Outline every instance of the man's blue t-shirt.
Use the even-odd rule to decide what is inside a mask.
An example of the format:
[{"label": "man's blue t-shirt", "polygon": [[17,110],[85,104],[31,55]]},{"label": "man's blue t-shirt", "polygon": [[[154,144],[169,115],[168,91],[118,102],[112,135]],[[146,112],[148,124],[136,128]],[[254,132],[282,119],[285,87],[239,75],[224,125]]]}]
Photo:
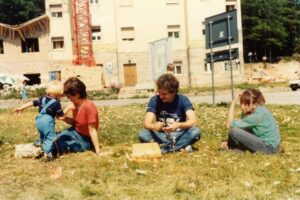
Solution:
[{"label": "man's blue t-shirt", "polygon": [[[59,101],[55,99],[55,101],[46,109],[46,113],[54,118],[56,116],[60,117],[64,115],[63,111],[62,111],[60,102]],[[45,103],[46,104],[52,99],[55,97],[45,96],[44,96],[38,99],[34,100],[33,101],[33,105],[34,107],[39,106],[39,112],[41,112],[42,108],[42,100],[44,97],[46,98]]]},{"label": "man's blue t-shirt", "polygon": [[156,116],[157,121],[159,121],[163,122],[167,125],[172,123],[175,122],[185,122],[186,120],[186,111],[190,110],[194,110],[192,104],[189,99],[185,96],[178,94],[176,94],[173,102],[171,103],[166,103],[162,102],[158,95],[152,97],[149,102],[147,108],[146,112],[153,112]]}]

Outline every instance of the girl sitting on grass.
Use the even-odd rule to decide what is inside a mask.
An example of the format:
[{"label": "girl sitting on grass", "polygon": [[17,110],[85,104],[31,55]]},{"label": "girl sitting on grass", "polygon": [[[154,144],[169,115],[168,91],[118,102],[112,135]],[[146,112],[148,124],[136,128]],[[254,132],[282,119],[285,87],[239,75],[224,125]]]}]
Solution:
[{"label": "girl sitting on grass", "polygon": [[[278,126],[272,114],[265,106],[265,101],[264,97],[261,92],[257,89],[247,89],[240,95],[238,99],[232,101],[228,114],[226,126],[229,128],[228,135],[228,139],[226,142],[222,142],[221,147],[223,149],[235,149],[243,151],[247,150],[253,153],[256,152],[262,152],[268,154],[272,154],[277,153],[279,149],[280,139],[280,134]],[[235,105],[239,99],[241,109],[242,111],[240,119],[236,120],[233,119],[234,115],[234,111]]]}]

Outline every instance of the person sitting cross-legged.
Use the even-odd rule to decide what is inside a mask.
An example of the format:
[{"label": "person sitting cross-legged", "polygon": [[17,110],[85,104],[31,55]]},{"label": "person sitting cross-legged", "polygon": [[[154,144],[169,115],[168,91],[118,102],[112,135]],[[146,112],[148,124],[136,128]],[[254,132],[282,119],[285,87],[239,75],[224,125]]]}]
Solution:
[{"label": "person sitting cross-legged", "polygon": [[178,80],[171,74],[163,74],[158,78],[157,83],[158,95],[152,97],[149,101],[144,121],[144,129],[139,134],[140,141],[144,143],[149,142],[157,142],[161,147],[161,151],[163,154],[177,151],[184,149],[191,153],[192,150],[191,145],[200,139],[201,135],[200,129],[196,127],[196,118],[193,106],[189,99],[185,96],[177,93],[178,92],[179,84]]}]

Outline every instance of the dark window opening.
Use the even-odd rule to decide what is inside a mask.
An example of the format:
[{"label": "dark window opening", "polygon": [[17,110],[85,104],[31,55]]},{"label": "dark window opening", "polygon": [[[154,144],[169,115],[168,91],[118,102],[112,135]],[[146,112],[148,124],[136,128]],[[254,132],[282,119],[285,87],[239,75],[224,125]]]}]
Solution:
[{"label": "dark window opening", "polygon": [[40,74],[39,73],[37,74],[25,74],[23,75],[29,79],[29,81],[27,81],[27,85],[30,85],[41,84]]},{"label": "dark window opening", "polygon": [[226,10],[227,12],[235,9],[235,5],[226,5]]},{"label": "dark window opening", "polygon": [[22,39],[21,43],[22,41],[22,52],[26,53],[29,52],[39,52],[39,45],[38,38],[26,38],[24,42]]},{"label": "dark window opening", "polygon": [[4,54],[3,41],[4,40],[0,40],[0,54]]},{"label": "dark window opening", "polygon": [[62,12],[52,12],[51,15],[52,17],[57,18],[62,18]]}]

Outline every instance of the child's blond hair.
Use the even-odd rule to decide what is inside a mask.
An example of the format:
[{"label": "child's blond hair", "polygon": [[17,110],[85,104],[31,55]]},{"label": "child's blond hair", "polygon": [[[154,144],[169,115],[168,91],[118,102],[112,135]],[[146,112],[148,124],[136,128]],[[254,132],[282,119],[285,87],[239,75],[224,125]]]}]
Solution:
[{"label": "child's blond hair", "polygon": [[47,85],[46,90],[47,95],[62,95],[63,93],[63,86],[61,82],[57,80],[52,80],[54,81],[50,81]]}]

